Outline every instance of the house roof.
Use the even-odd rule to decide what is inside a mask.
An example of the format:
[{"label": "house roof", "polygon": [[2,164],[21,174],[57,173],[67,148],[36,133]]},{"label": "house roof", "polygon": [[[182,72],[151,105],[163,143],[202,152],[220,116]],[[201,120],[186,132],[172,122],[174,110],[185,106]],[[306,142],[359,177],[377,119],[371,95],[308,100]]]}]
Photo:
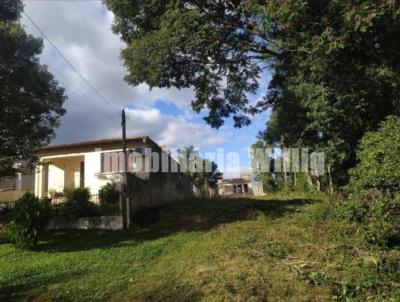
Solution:
[{"label": "house roof", "polygon": [[[61,149],[65,149],[81,147],[95,147],[113,143],[122,143],[122,138],[110,138],[112,139],[107,139],[95,140],[80,142],[68,144],[62,144],[49,146],[42,148],[36,149],[33,151],[37,152],[48,151],[53,151]],[[161,149],[162,148],[151,139],[147,136],[142,136],[144,137],[130,137],[126,139],[127,143],[136,141],[137,142],[144,142],[144,143],[148,142]]]}]

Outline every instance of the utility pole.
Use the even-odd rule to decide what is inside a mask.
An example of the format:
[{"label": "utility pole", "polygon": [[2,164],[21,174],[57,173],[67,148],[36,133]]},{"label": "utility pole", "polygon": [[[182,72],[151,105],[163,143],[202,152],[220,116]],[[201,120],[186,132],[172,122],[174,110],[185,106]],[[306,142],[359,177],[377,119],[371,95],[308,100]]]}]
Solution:
[{"label": "utility pole", "polygon": [[128,157],[127,152],[126,131],[126,123],[125,110],[123,107],[122,112],[122,120],[121,124],[122,128],[122,143],[124,158],[123,184],[122,185],[122,198],[123,206],[125,210],[123,214],[125,215],[124,224],[125,228],[128,228],[130,225],[130,219],[131,221],[130,212],[130,207],[128,187],[128,179],[127,175],[128,171]]}]

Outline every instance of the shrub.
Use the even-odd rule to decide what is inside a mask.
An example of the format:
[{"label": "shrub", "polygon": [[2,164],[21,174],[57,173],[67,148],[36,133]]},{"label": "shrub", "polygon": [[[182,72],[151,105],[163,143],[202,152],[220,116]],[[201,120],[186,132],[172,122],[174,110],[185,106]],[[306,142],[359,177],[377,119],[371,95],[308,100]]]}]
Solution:
[{"label": "shrub", "polygon": [[359,163],[355,168],[350,171],[351,178],[348,188],[349,191],[355,193],[373,188],[383,191],[396,192],[400,190],[400,117],[391,117],[382,123],[380,129],[376,132],[366,134],[361,141],[357,155]]},{"label": "shrub", "polygon": [[391,194],[385,194],[377,190],[373,190],[371,189],[352,196],[352,197],[338,204],[335,208],[335,216],[341,219],[344,219],[353,223],[359,224],[363,232],[363,236],[366,242],[384,247],[392,247],[400,244],[400,195],[394,196]]},{"label": "shrub", "polygon": [[119,204],[115,204],[105,203],[98,207],[98,212],[96,213],[100,216],[107,216],[118,215],[119,213]]},{"label": "shrub", "polygon": [[361,142],[357,155],[359,162],[355,168],[350,171],[350,180],[349,184],[346,188],[347,193],[350,193],[346,201],[339,204],[335,211],[336,216],[346,219],[351,222],[358,223],[363,231],[363,236],[366,241],[384,247],[391,247],[400,244],[400,117],[390,117],[382,123],[378,131],[365,134]]},{"label": "shrub", "polygon": [[57,209],[57,215],[63,217],[68,218],[87,217],[94,216],[98,215],[98,207],[94,204],[89,201],[90,195],[90,191],[86,188],[76,188],[72,189],[64,189],[64,195],[67,201],[64,203],[59,205]]},{"label": "shrub", "polygon": [[102,187],[101,188],[99,192],[101,201],[102,203],[113,204],[117,204],[119,200],[119,192],[116,188],[116,184],[114,183],[108,183]]},{"label": "shrub", "polygon": [[88,188],[75,188],[71,189],[66,189],[65,188],[64,193],[65,198],[66,196],[67,202],[75,202],[79,204],[85,204],[89,202],[90,194],[90,192]]},{"label": "shrub", "polygon": [[51,216],[51,207],[49,201],[45,199],[40,200],[31,193],[27,193],[20,199],[19,199],[16,205],[15,212],[12,222],[6,226],[5,233],[6,239],[18,247],[28,249],[32,249],[36,247],[39,233],[43,230]]}]

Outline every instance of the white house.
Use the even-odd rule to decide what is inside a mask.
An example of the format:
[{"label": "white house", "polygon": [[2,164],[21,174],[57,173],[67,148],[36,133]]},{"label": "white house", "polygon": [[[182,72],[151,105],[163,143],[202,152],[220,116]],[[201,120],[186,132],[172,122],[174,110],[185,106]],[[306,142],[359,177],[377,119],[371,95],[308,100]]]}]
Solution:
[{"label": "white house", "polygon": [[[102,140],[90,141],[77,143],[51,146],[36,150],[34,154],[38,157],[39,163],[36,168],[35,179],[35,194],[39,197],[44,197],[56,192],[62,193],[64,189],[69,188],[85,187],[90,189],[91,194],[98,194],[101,187],[111,181],[118,183],[122,180],[122,173],[124,170],[124,158],[122,150],[122,139],[104,139]],[[135,176],[144,180],[149,179],[150,175],[154,169],[154,156],[148,153],[159,154],[159,162],[158,167],[161,167],[161,157],[168,159],[170,167],[178,164],[152,140],[148,137],[127,138],[128,162],[128,171]]]}]

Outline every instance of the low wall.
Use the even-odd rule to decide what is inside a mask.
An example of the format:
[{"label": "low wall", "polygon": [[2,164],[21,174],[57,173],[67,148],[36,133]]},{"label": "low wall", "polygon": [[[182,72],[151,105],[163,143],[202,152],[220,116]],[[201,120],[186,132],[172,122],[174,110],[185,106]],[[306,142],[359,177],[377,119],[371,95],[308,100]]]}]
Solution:
[{"label": "low wall", "polygon": [[123,229],[123,221],[122,216],[101,216],[99,217],[85,217],[73,219],[58,218],[50,220],[50,221],[46,229],[49,230],[74,229],[91,229],[114,230],[119,230]]}]

